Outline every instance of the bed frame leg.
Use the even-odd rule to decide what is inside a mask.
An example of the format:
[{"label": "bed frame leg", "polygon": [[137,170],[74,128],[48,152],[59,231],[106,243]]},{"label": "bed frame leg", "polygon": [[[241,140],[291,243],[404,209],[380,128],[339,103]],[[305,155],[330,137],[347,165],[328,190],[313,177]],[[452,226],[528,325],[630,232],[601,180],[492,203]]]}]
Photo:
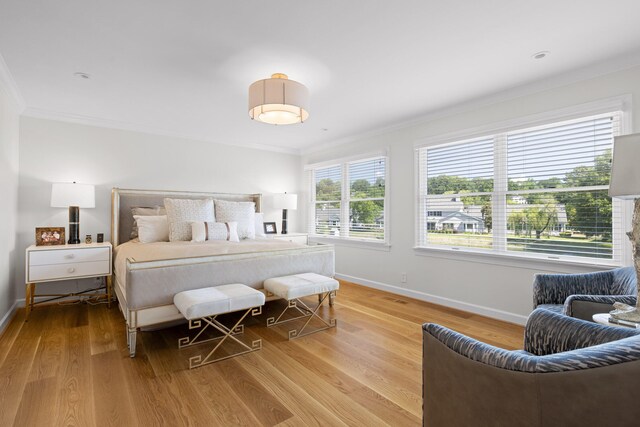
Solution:
[{"label": "bed frame leg", "polygon": [[131,358],[134,358],[136,354],[136,338],[137,332],[136,328],[128,328],[128,332],[127,334],[128,340],[129,354]]}]

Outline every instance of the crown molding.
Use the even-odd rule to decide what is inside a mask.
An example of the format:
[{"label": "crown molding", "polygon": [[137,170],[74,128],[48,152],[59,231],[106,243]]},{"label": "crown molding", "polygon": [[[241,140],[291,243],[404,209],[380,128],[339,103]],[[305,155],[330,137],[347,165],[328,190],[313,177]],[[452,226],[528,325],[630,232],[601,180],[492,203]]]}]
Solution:
[{"label": "crown molding", "polygon": [[0,53],[0,89],[8,95],[14,102],[18,110],[18,114],[21,114],[26,109],[26,104],[16,83],[2,55]]},{"label": "crown molding", "polygon": [[412,127],[426,124],[437,119],[453,116],[526,96],[558,88],[572,84],[640,66],[640,50],[631,54],[621,56],[547,78],[498,92],[427,112],[419,118],[410,119],[402,122],[327,142],[300,149],[301,156],[317,153],[358,141],[376,137]]},{"label": "crown molding", "polygon": [[180,133],[145,125],[125,122],[69,113],[59,112],[51,110],[31,107],[28,107],[23,111],[22,116],[84,125],[118,130],[122,130],[173,138],[187,139],[195,142],[219,144],[280,153],[296,155],[300,155],[301,150],[247,142],[236,142],[232,143],[222,142],[205,137]]}]

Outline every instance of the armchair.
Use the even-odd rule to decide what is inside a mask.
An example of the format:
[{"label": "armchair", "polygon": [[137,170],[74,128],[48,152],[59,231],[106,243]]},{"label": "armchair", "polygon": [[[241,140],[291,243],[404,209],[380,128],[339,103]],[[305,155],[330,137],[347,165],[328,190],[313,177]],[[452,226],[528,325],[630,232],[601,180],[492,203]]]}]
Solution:
[{"label": "armchair", "polygon": [[435,324],[423,324],[423,425],[435,427],[444,426],[539,426],[552,425],[575,426],[636,425],[640,417],[640,407],[637,403],[637,382],[640,377],[640,330],[605,326],[569,317],[543,309],[536,309],[531,315],[525,328],[524,350],[510,351],[491,346]]},{"label": "armchair", "polygon": [[635,305],[637,300],[636,275],[633,267],[625,267],[607,271],[582,274],[536,274],[533,285],[533,304],[534,308],[540,307],[570,316],[586,320],[591,320],[593,314],[612,311],[614,302],[621,302],[631,305]]}]

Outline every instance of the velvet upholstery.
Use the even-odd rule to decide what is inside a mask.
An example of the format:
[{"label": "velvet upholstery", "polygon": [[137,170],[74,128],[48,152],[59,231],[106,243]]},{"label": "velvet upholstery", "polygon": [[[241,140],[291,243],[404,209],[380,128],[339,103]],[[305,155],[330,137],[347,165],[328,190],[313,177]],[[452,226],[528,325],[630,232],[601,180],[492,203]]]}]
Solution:
[{"label": "velvet upholstery", "polygon": [[601,272],[581,274],[537,274],[534,279],[533,290],[533,308],[541,307],[561,312],[569,316],[576,317],[586,320],[591,320],[593,314],[611,311],[614,302],[621,302],[632,305],[636,305],[636,275],[633,267],[624,267]]},{"label": "velvet upholstery", "polygon": [[640,405],[637,405],[635,391],[640,373],[640,331],[600,325],[572,318],[543,309],[536,309],[531,315],[525,329],[525,351],[508,351],[485,344],[435,324],[423,324],[423,425],[428,426],[588,426],[617,425],[635,425],[640,416]]}]

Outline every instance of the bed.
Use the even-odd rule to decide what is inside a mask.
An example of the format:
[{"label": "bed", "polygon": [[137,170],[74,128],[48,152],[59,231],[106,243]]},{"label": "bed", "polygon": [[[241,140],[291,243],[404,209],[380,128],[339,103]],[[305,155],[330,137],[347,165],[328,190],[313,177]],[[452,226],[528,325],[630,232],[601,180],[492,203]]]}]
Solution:
[{"label": "bed", "polygon": [[114,188],[112,192],[112,215],[111,240],[114,250],[114,291],[126,322],[128,344],[131,358],[135,356],[137,331],[141,328],[160,328],[183,318],[173,303],[173,296],[178,292],[210,286],[234,283],[241,283],[262,290],[263,281],[272,277],[308,272],[312,272],[332,277],[335,273],[334,250],[332,245],[302,245],[286,241],[266,238],[243,240],[238,243],[223,241],[209,241],[201,243],[183,242],[168,242],[142,243],[130,237],[133,225],[132,208],[162,206],[164,198],[199,199],[211,199],[255,202],[256,211],[261,211],[261,194],[237,194],[178,192],[122,189]]}]

